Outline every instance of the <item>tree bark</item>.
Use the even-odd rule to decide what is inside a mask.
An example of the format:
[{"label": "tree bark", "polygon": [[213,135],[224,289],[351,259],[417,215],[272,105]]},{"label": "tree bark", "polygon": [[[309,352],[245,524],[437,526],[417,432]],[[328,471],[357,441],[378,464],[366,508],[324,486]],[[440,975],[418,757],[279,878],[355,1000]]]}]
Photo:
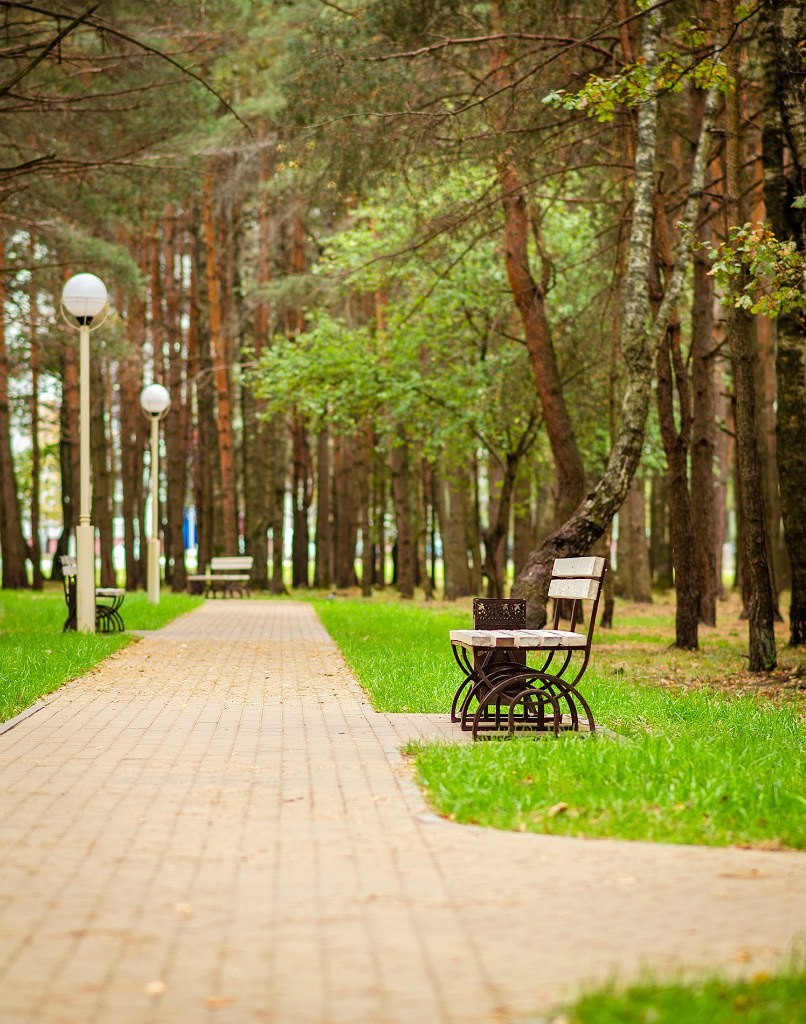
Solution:
[{"label": "tree bark", "polygon": [[[730,306],[726,316],[726,335],[732,359],[734,382],[739,509],[741,517],[744,562],[749,598],[747,607],[749,626],[749,667],[751,671],[770,671],[776,667],[774,624],[774,605],[766,541],[766,528],[760,463],[757,445],[757,423],[752,322],[745,310]],[[740,199],[741,137],[740,101],[736,84],[726,97],[725,188],[725,213],[727,229],[743,222]],[[732,4],[727,0],[721,0],[721,12],[725,34],[734,27]],[[737,80],[737,63],[733,47],[728,47],[725,52],[728,69],[735,84]]]},{"label": "tree bark", "polygon": [[702,249],[695,253],[691,323],[692,404],[691,477],[691,513],[693,529],[693,557],[699,597],[699,621],[710,626],[716,626],[716,604],[720,589],[717,571],[716,544],[716,513],[714,467],[715,443],[715,421],[713,280],[709,273],[709,263]]},{"label": "tree bark", "polygon": [[[27,548],[22,530],[20,509],[11,443],[11,421],[8,394],[9,371],[5,336],[6,324],[5,303],[6,299],[4,279],[0,277],[0,507],[0,551],[2,555],[2,587],[18,589],[29,587],[26,569]],[[4,239],[0,235],[0,249]]]},{"label": "tree bark", "polygon": [[416,553],[412,511],[409,451],[405,441],[399,440],[390,445],[389,461],[391,471],[396,530],[396,564],[397,568],[396,585],[401,597],[413,599],[416,564]]},{"label": "tree bark", "polygon": [[[626,496],[641,454],[651,389],[652,367],[651,339],[646,326],[650,318],[648,286],[648,271],[652,240],[654,171],[656,140],[657,100],[654,96],[639,106],[635,152],[635,179],[633,212],[622,308],[622,351],[627,368],[628,378],[621,406],[621,424],[604,473],[598,484],[560,528],[539,545],[515,582],[512,593],[527,600],[527,622],[541,627],[545,623],[548,587],[555,558],[585,553],[603,534]],[[656,66],[661,22],[660,13],[656,11],[646,17],[642,56],[648,68]],[[694,180],[692,193],[703,187]]]},{"label": "tree bark", "polygon": [[[698,594],[694,560],[691,503],[688,480],[688,456],[692,420],[688,378],[680,350],[680,324],[673,320],[667,329],[665,344],[659,347],[657,355],[658,387],[657,392],[660,429],[667,462],[667,478],[670,495],[672,553],[676,589],[675,647],[696,650],[698,646]],[[678,396],[679,426],[675,425],[674,406],[674,393]]]},{"label": "tree bark", "polygon": [[[803,54],[806,43],[806,10],[800,0],[767,0],[766,7],[773,33],[766,86],[763,141],[767,214],[777,237],[794,239],[801,253],[806,252],[806,218],[803,210],[792,207],[792,196],[806,194],[806,79],[804,75]],[[778,474],[785,542],[789,557],[791,581],[790,620],[790,645],[806,645],[806,517],[803,513],[803,497],[806,492],[806,445],[803,440],[806,420],[806,316],[802,313],[786,313],[777,320],[776,376],[778,400],[776,426]],[[791,171],[787,175],[784,170],[784,139],[789,150]]]},{"label": "tree bark", "polygon": [[226,554],[237,554],[238,548],[237,497],[231,392],[230,349],[224,329],[222,309],[221,280],[222,268],[220,264],[213,201],[213,187],[212,176],[209,171],[204,175],[203,190],[204,230],[210,345],[216,391],[221,510],[221,536],[216,538],[216,546],[222,548]]},{"label": "tree bark", "polygon": [[643,480],[635,475],[619,512],[618,555],[618,575],[619,593],[637,603],[652,603],[652,593],[649,563],[649,550],[646,537],[646,518]]},{"label": "tree bark", "polygon": [[[43,590],[43,578],[41,565],[40,514],[41,453],[39,436],[40,430],[40,412],[39,399],[40,377],[40,347],[38,331],[38,308],[35,278],[32,271],[28,289],[29,305],[29,325],[30,339],[29,356],[31,376],[30,418],[31,450],[31,498],[30,511],[31,533],[30,554],[33,572],[32,585],[35,590]],[[29,257],[33,269],[35,256],[33,242],[29,246]]]}]

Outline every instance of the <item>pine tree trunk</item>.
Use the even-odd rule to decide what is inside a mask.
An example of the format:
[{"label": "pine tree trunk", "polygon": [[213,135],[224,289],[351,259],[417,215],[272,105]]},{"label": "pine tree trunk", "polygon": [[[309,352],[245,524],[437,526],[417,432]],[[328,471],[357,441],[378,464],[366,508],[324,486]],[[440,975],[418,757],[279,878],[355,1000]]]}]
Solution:
[{"label": "pine tree trunk", "polygon": [[618,577],[619,593],[630,600],[639,603],[652,603],[651,579],[649,565],[649,550],[646,538],[644,486],[642,479],[635,475],[626,498],[619,511],[618,556]]},{"label": "pine tree trunk", "polygon": [[396,586],[402,598],[413,598],[414,594],[416,563],[416,539],[414,533],[411,503],[411,489],[409,451],[405,441],[398,441],[390,445],[389,460],[391,472],[396,531]]},{"label": "pine tree trunk", "polygon": [[[691,506],[688,478],[688,454],[690,443],[692,418],[688,378],[680,350],[680,324],[672,321],[666,333],[665,344],[660,347],[657,354],[657,396],[660,430],[667,461],[667,477],[670,499],[672,553],[676,589],[675,647],[696,651],[698,647],[698,612],[699,606],[694,559]],[[679,426],[675,424],[674,407],[674,394],[678,394]]]},{"label": "pine tree trunk", "polygon": [[471,505],[469,475],[459,467],[451,466],[446,472],[446,476],[439,490],[441,496],[439,514],[443,548],[444,594],[446,600],[455,600],[472,594],[468,557],[466,530],[467,508]]},{"label": "pine tree trunk", "polygon": [[113,557],[113,517],[111,468],[110,464],[111,446],[107,431],[105,410],[106,388],[105,378],[107,370],[105,359],[97,353],[90,362],[90,384],[91,406],[90,429],[92,480],[92,521],[97,533],[100,556],[100,581],[102,587],[112,587],[116,585]]},{"label": "pine tree trunk", "polygon": [[[36,288],[32,272],[28,289],[29,303],[29,321],[30,341],[29,356],[31,376],[30,421],[31,447],[31,500],[30,509],[31,537],[30,552],[33,570],[32,580],[33,590],[43,590],[43,578],[41,565],[40,514],[41,455],[39,434],[40,426],[39,388],[40,384],[40,346],[38,334],[38,316]],[[35,258],[33,243],[29,247],[29,257],[33,268]]]},{"label": "pine tree trunk", "polygon": [[216,540],[216,547],[231,555],[238,553],[237,499],[231,389],[230,348],[224,328],[221,287],[222,270],[213,204],[212,178],[209,172],[204,177],[203,193],[204,203],[204,233],[210,344],[215,382],[220,482],[221,534]]},{"label": "pine tree trunk", "polygon": [[[749,667],[751,671],[770,671],[776,667],[774,624],[774,604],[766,541],[766,529],[760,461],[757,446],[758,435],[752,335],[752,321],[745,311],[731,306],[726,312],[726,335],[732,360],[736,406],[736,439],[739,497],[743,536],[744,570],[749,591],[748,611],[749,627]],[[744,222],[740,206],[741,124],[738,88],[736,84],[726,98],[725,211],[728,228]],[[719,0],[725,35],[735,27],[733,8],[729,0]],[[734,82],[738,82],[734,49],[729,46],[725,52],[728,69]]]},{"label": "pine tree trunk", "polygon": [[62,347],[62,388],[60,412],[60,443],[59,447],[63,530],[57,543],[53,558],[51,579],[63,579],[60,557],[69,553],[69,540],[77,524],[79,512],[79,377],[77,344],[70,343]]},{"label": "pine tree trunk", "polygon": [[713,315],[713,279],[709,274],[710,264],[701,249],[695,256],[693,286],[691,358],[692,372],[691,514],[693,531],[693,556],[699,596],[699,619],[703,624],[716,626],[716,602],[721,588],[717,577],[714,465],[715,441],[715,409]]},{"label": "pine tree trunk", "polygon": [[293,500],[292,573],[292,586],[309,588],[309,511],[312,499],[312,471],[310,451],[306,427],[300,415],[295,412],[292,426],[293,464],[292,496]]},{"label": "pine tree trunk", "polygon": [[359,507],[358,487],[354,453],[355,439],[346,439],[339,437],[334,441],[334,506],[333,510],[334,540],[334,578],[335,586],[340,589],[348,589],[356,585],[355,562]]},{"label": "pine tree trunk", "polygon": [[673,586],[673,572],[671,560],[671,547],[669,539],[668,519],[667,484],[666,478],[658,473],[653,473],[650,484],[650,534],[649,555],[651,584],[663,592]]},{"label": "pine tree trunk", "polygon": [[[803,49],[806,38],[806,10],[800,0],[767,0],[765,5],[773,31],[765,64],[768,74],[764,92],[763,142],[767,214],[777,237],[795,239],[800,253],[806,252],[806,218],[803,210],[792,207],[791,196],[806,194],[806,80],[803,73]],[[790,566],[790,645],[806,645],[806,517],[803,512],[806,489],[806,445],[803,440],[806,420],[806,315],[788,313],[778,318],[776,363],[777,395],[776,437],[778,474],[784,535]],[[785,163],[784,140],[790,151]]]},{"label": "pine tree trunk", "polygon": [[191,315],[189,329],[189,368],[191,380],[195,381],[196,401],[196,436],[193,447],[194,498],[196,507],[198,542],[198,565],[200,570],[206,569],[212,556],[222,548],[222,516],[220,495],[221,477],[219,462],[219,436],[216,426],[215,393],[213,381],[214,371],[207,317],[201,312],[206,306],[206,280],[202,232],[194,230],[193,263],[191,278]]},{"label": "pine tree trunk", "polygon": [[529,468],[522,466],[517,476],[513,496],[513,560],[515,577],[521,571],[537,541],[537,534],[532,505],[532,482]]},{"label": "pine tree trunk", "polygon": [[314,573],[314,587],[321,589],[327,589],[331,587],[333,577],[331,566],[333,559],[333,552],[331,518],[331,479],[330,436],[327,427],[322,427],[317,436],[317,476],[316,499],[317,503],[316,526],[316,551]]},{"label": "pine tree trunk", "polygon": [[[120,462],[121,468],[121,507],[124,526],[124,555],[127,590],[134,590],[145,586],[145,580],[141,572],[141,562],[135,553],[135,544],[145,549],[145,538],[141,516],[143,505],[143,455],[146,444],[147,423],[141,411],[139,397],[143,382],[142,357],[141,351],[144,308],[142,299],[136,293],[129,300],[126,319],[127,352],[118,362],[118,408],[121,442]],[[118,308],[124,309],[119,296],[117,303]]]},{"label": "pine tree trunk", "polygon": [[0,553],[2,557],[2,588],[28,588],[26,567],[27,549],[22,530],[21,517],[11,443],[11,421],[8,394],[9,372],[5,337],[6,323],[4,278],[0,278]]}]

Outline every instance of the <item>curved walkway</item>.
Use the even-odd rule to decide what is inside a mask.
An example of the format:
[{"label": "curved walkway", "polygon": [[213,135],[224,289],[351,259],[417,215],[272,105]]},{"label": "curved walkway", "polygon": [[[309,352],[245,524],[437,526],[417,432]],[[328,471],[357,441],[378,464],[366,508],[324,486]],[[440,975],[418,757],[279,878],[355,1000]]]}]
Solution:
[{"label": "curved walkway", "polygon": [[509,1022],[534,1020],[587,983],[635,975],[645,964],[663,972],[711,966],[752,971],[772,969],[806,922],[806,854],[665,846],[493,832],[446,823],[428,812],[398,749],[409,737],[456,736],[440,717],[374,713],[309,606],[297,602],[213,601],[114,656],[0,737],[0,1023],[5,1024],[173,1024],[210,1020],[240,1024]]}]

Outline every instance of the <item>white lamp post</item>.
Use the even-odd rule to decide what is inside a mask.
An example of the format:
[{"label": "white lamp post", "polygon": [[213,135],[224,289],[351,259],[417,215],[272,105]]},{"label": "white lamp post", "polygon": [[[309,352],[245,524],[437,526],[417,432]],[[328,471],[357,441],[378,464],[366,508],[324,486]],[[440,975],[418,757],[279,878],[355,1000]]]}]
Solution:
[{"label": "white lamp post", "polygon": [[77,326],[80,333],[80,422],[79,426],[80,448],[80,483],[79,520],[76,530],[77,562],[76,594],[77,630],[90,633],[95,632],[95,567],[94,530],[90,521],[91,476],[90,471],[90,407],[89,384],[90,356],[89,334],[91,329],[100,326],[99,315],[106,310],[108,298],[106,287],[98,277],[89,273],[80,273],[70,278],[64,285],[61,302],[63,315],[67,314],[74,319],[64,318],[72,326]]},{"label": "white lamp post", "polygon": [[159,556],[160,552],[159,531],[158,480],[158,462],[159,422],[167,413],[170,405],[170,394],[164,386],[155,383],[144,388],[140,396],[141,407],[151,422],[151,436],[150,493],[152,510],[151,521],[151,529],[147,549],[147,583],[148,603],[159,604],[160,586]]}]

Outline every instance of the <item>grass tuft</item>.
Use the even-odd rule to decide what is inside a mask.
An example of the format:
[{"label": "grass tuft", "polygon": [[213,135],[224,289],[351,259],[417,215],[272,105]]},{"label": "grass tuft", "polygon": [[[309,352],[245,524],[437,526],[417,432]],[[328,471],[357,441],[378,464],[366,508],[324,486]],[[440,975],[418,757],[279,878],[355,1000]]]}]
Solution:
[{"label": "grass tuft", "polygon": [[[49,588],[42,592],[0,590],[0,722],[12,718],[67,681],[82,675],[106,657],[128,644],[132,638],[129,634],[102,634],[62,633],[66,612],[62,588]],[[202,599],[180,594],[162,593],[158,606],[149,605],[145,593],[128,593],[121,610],[128,630],[154,630],[201,603]]]}]

